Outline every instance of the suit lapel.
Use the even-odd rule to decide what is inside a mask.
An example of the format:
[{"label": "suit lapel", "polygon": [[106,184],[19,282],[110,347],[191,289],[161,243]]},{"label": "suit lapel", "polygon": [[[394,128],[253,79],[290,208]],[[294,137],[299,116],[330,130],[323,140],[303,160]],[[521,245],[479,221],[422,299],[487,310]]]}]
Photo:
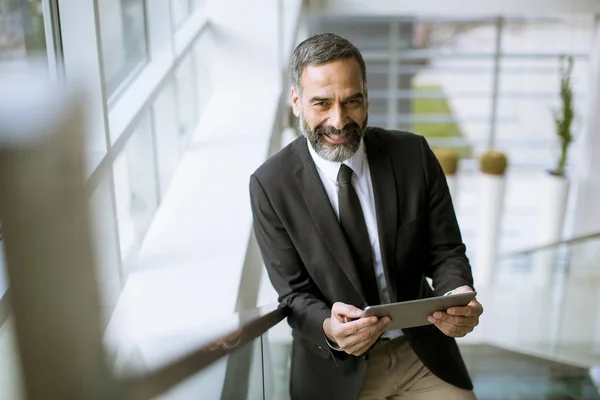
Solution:
[{"label": "suit lapel", "polygon": [[355,289],[364,301],[365,297],[350,249],[330,201],[324,188],[308,149],[307,141],[303,138],[294,143],[295,149],[301,160],[300,166],[295,172],[295,177],[304,201],[323,241]]},{"label": "suit lapel", "polygon": [[391,156],[382,145],[376,136],[372,132],[365,135],[365,142],[374,195],[376,214],[382,259],[390,292],[391,300],[393,302],[397,301],[395,263],[394,258],[395,244],[397,228],[397,194],[395,177],[393,171]]}]

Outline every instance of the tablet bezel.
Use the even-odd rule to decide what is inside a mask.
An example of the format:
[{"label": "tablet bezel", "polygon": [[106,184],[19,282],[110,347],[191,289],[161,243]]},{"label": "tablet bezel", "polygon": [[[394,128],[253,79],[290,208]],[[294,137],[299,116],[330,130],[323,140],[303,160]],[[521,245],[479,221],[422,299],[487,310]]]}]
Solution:
[{"label": "tablet bezel", "polygon": [[386,330],[400,329],[404,329],[418,326],[431,325],[427,318],[437,311],[445,311],[449,308],[466,306],[476,297],[477,292],[460,293],[395,303],[371,306],[366,307],[363,312],[361,318],[372,316],[376,316],[380,318],[386,316],[392,317],[392,323]]}]

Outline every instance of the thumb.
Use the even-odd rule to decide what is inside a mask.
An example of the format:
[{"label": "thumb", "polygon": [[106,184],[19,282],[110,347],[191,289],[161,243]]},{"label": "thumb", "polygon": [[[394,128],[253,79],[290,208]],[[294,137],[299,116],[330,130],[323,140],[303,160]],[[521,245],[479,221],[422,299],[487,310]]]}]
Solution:
[{"label": "thumb", "polygon": [[362,314],[362,310],[354,306],[340,302],[336,302],[332,308],[332,313],[338,316],[345,316],[351,318],[360,318]]}]

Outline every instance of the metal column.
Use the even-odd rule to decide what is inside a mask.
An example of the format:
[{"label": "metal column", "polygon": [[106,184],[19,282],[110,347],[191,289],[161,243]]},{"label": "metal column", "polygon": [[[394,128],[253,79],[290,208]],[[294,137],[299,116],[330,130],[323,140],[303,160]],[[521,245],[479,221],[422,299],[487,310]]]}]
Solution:
[{"label": "metal column", "polygon": [[105,399],[118,397],[105,360],[102,342],[101,322],[83,174],[83,102],[65,90],[51,87],[36,75],[20,77],[0,76],[0,169],[0,215],[5,236],[5,248],[12,307],[27,399]]}]

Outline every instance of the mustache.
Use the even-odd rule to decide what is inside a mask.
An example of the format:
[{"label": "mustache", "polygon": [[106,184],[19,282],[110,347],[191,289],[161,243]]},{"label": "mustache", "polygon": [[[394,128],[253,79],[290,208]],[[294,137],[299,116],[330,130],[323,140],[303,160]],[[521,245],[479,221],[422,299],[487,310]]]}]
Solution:
[{"label": "mustache", "polygon": [[361,127],[355,122],[349,123],[341,129],[337,129],[330,125],[319,126],[315,130],[315,134],[320,135],[326,135],[330,137],[347,136],[345,135],[356,134],[361,135],[362,131]]}]

